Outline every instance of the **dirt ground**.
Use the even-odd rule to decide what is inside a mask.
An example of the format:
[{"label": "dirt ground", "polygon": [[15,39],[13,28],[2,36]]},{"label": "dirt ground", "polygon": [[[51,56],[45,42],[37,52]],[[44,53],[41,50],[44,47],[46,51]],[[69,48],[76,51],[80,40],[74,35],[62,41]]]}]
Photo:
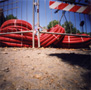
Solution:
[{"label": "dirt ground", "polygon": [[0,48],[0,90],[90,90],[90,78],[90,60],[91,50],[83,49],[71,49],[45,48],[6,48]]}]

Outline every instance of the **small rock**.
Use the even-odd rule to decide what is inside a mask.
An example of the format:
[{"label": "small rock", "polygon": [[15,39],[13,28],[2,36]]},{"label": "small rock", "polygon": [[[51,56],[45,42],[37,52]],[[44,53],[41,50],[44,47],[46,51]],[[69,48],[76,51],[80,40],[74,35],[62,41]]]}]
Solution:
[{"label": "small rock", "polygon": [[37,53],[40,54],[42,53]]},{"label": "small rock", "polygon": [[32,77],[34,78],[42,80],[43,78],[43,73],[41,72],[35,72],[35,75]]},{"label": "small rock", "polygon": [[9,54],[6,52],[1,52],[4,54]]},{"label": "small rock", "polygon": [[6,51],[4,54],[8,54]]},{"label": "small rock", "polygon": [[74,66],[77,68],[79,68],[79,66]]},{"label": "small rock", "polygon": [[12,49],[15,51],[18,49],[14,48]]},{"label": "small rock", "polygon": [[11,69],[7,68],[2,71],[6,72],[9,72],[10,70]]},{"label": "small rock", "polygon": [[33,67],[30,69],[35,70],[35,68]]}]

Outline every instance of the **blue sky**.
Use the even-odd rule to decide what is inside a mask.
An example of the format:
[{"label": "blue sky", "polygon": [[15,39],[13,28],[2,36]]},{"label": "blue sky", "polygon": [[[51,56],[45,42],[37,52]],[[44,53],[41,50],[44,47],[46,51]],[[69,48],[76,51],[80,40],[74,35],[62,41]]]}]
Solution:
[{"label": "blue sky", "polygon": [[[32,18],[33,17],[32,12],[33,12],[32,10],[33,4],[32,6],[33,0],[8,0],[10,1],[7,1],[3,3],[0,4],[0,9],[1,8],[3,8],[4,12],[4,14],[5,16],[10,14],[14,14],[12,15],[17,16],[18,19],[21,19],[27,21],[32,24],[33,23]],[[54,12],[56,11],[52,9],[52,11],[49,7],[49,0],[39,0],[40,2],[40,25],[43,27],[49,24],[50,21],[54,20],[58,20],[60,19],[62,14],[62,10],[61,10],[57,13],[55,14]],[[75,17],[74,18],[74,13],[72,12],[66,12],[65,15],[67,19],[67,20],[72,22],[74,26],[76,26],[77,29],[81,31],[81,28],[79,24],[80,24],[80,20],[83,21],[81,20],[85,20],[85,23],[84,28],[83,26],[85,33],[87,28],[88,33],[90,31],[91,33],[91,22],[90,20],[91,16],[77,13],[75,13]],[[37,13],[35,10],[35,24],[37,24]],[[61,25],[62,24],[66,21],[64,17],[63,17],[61,21]],[[4,10],[10,9],[12,8],[17,8],[15,9],[14,9],[6,11]],[[15,2],[13,3],[14,4],[10,4],[12,2]],[[9,4],[11,5],[6,6],[8,5],[5,4]],[[69,19],[69,15],[70,13],[70,17]],[[2,4],[3,7],[1,7]],[[54,1],[56,0],[51,0]],[[34,0],[36,1],[38,0]],[[17,1],[17,3],[15,3],[16,2]]]}]

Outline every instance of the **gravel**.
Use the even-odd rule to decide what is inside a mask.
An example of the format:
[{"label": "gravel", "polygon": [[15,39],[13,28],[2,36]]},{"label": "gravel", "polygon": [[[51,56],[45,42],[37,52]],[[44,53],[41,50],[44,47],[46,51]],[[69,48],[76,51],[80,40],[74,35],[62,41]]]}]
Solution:
[{"label": "gravel", "polygon": [[91,50],[85,49],[71,49],[53,48],[14,48],[10,48],[4,47],[6,48],[0,48],[0,90],[90,90],[90,60]]}]

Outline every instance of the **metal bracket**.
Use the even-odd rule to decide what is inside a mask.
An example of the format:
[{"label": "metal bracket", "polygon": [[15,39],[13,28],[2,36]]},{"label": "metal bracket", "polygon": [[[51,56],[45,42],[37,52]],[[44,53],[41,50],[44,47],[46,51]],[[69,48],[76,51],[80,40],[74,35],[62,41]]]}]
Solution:
[{"label": "metal bracket", "polygon": [[32,3],[36,6],[40,5],[36,2]]}]

